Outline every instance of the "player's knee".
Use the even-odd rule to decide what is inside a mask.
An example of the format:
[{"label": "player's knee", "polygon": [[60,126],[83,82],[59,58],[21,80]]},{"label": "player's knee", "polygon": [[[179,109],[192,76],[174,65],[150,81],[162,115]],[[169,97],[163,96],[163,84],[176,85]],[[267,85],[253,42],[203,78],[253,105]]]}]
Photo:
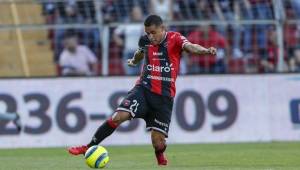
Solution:
[{"label": "player's knee", "polygon": [[130,114],[126,112],[116,112],[116,114],[115,112],[111,118],[112,122],[117,125],[119,125],[123,122],[130,119]]}]

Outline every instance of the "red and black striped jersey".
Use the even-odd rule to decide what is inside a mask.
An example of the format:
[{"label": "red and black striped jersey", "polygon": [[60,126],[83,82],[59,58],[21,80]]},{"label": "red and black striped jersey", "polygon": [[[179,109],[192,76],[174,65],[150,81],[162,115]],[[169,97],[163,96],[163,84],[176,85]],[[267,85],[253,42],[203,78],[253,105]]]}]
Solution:
[{"label": "red and black striped jersey", "polygon": [[165,96],[174,97],[176,92],[175,82],[179,71],[180,60],[182,49],[184,45],[188,40],[178,32],[166,32],[164,39],[162,40],[160,44],[156,45],[151,44],[150,40],[148,39],[147,35],[142,36],[139,41],[139,48],[144,54],[144,64],[140,78],[137,83],[142,85],[147,88],[151,91],[157,94]]}]

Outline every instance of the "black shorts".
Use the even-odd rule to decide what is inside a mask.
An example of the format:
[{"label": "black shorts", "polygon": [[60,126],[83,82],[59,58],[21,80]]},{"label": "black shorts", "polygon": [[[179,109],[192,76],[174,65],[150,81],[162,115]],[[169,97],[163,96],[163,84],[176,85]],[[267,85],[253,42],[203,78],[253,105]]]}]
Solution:
[{"label": "black shorts", "polygon": [[128,94],[118,107],[116,111],[125,111],[130,113],[133,118],[141,118],[145,120],[147,130],[154,130],[158,131],[162,133],[168,138],[169,125],[170,125],[173,103],[173,98],[156,94],[152,92],[146,88],[141,85],[136,85],[132,90],[128,92]]}]

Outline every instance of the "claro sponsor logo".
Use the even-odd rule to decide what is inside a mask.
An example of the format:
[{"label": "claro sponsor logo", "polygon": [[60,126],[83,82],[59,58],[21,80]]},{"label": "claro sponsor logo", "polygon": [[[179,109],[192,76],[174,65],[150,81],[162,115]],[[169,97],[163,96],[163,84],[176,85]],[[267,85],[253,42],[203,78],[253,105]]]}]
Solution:
[{"label": "claro sponsor logo", "polygon": [[164,66],[157,66],[148,64],[147,66],[147,70],[149,71],[158,72],[171,72],[169,71],[174,70],[173,65],[173,64],[166,63],[166,65]]}]

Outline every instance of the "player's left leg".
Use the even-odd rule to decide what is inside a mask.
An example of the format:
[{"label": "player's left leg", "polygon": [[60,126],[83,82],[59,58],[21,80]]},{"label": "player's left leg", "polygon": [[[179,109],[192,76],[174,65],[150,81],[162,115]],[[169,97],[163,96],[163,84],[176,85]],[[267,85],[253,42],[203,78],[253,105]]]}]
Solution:
[{"label": "player's left leg", "polygon": [[147,100],[151,109],[149,111],[146,117],[144,118],[146,122],[146,126],[148,130],[151,130],[151,137],[153,146],[155,150],[155,154],[157,161],[158,165],[167,165],[167,160],[165,155],[164,154],[165,151],[167,146],[166,143],[166,139],[168,136],[168,134],[171,118],[173,103],[173,98],[171,98],[164,96],[158,95],[151,92],[147,92]]},{"label": "player's left leg", "polygon": [[166,156],[164,154],[165,151],[167,146],[165,138],[165,134],[162,133],[155,130],[152,130],[151,133],[152,144],[155,151],[155,155],[157,160],[158,165],[167,165],[167,161],[168,163]]}]

